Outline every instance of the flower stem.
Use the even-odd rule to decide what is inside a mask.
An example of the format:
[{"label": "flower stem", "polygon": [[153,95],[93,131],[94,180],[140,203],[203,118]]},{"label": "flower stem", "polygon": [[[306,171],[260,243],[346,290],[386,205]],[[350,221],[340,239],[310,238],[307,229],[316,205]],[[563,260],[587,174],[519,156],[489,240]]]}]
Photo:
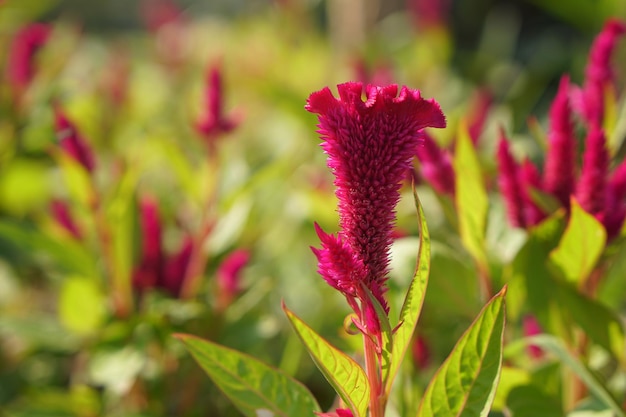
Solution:
[{"label": "flower stem", "polygon": [[376,348],[374,341],[367,335],[363,335],[365,361],[366,371],[370,386],[370,417],[384,417],[384,410],[385,406],[383,398],[383,388],[380,370],[378,364]]}]

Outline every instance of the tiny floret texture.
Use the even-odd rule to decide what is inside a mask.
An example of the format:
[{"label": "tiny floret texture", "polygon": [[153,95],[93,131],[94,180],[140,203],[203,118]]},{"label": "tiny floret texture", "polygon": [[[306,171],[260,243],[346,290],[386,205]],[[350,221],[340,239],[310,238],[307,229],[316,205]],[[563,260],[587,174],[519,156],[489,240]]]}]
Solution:
[{"label": "tiny floret texture", "polygon": [[347,296],[353,296],[363,282],[386,310],[387,306],[383,297],[389,262],[389,248],[392,242],[393,224],[395,220],[395,207],[400,197],[399,190],[422,141],[422,130],[427,127],[446,127],[445,117],[438,104],[432,99],[423,99],[418,90],[402,87],[398,93],[398,85],[391,85],[383,87],[369,85],[364,89],[362,83],[351,82],[338,85],[339,98],[335,98],[328,87],[310,95],[305,109],[319,116],[318,132],[322,140],[322,147],[328,156],[327,163],[334,175],[341,229],[337,236],[327,235],[319,227],[317,231],[322,241],[322,248],[314,250],[319,262],[319,272],[330,285],[340,290]]}]

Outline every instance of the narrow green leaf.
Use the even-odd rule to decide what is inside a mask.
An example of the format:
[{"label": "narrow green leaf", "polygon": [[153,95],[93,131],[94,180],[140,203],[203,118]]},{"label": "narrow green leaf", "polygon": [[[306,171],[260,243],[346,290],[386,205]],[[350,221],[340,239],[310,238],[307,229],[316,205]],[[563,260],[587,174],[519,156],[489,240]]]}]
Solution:
[{"label": "narrow green leaf", "polygon": [[603,402],[607,407],[612,409],[616,417],[625,417],[626,413],[614,397],[607,389],[587,367],[576,358],[569,353],[568,349],[564,346],[560,340],[551,335],[543,334],[524,339],[526,343],[536,345],[558,357],[560,361],[574,371],[575,373],[587,387],[593,395]]},{"label": "narrow green leaf", "polygon": [[463,124],[459,130],[455,151],[454,163],[456,187],[455,200],[459,223],[459,231],[463,244],[480,266],[487,269],[487,262],[485,248],[485,233],[488,204],[487,194],[482,176],[481,167],[473,145],[466,128]]},{"label": "narrow green leaf", "polygon": [[314,417],[314,412],[320,409],[315,399],[305,386],[282,372],[267,365],[254,358],[242,353],[190,335],[176,333],[175,337],[182,341],[197,362],[220,389],[245,416],[250,417],[266,416],[271,417],[291,417],[295,416]]},{"label": "narrow green leaf", "polygon": [[483,417],[487,416],[495,395],[502,363],[502,353],[503,333],[505,321],[505,310],[504,297],[506,293],[505,286],[483,309],[469,329],[464,333],[451,353],[431,381],[423,397],[418,414],[419,417],[442,416]]},{"label": "narrow green leaf", "polygon": [[561,271],[565,279],[578,285],[582,284],[589,275],[603,251],[606,241],[606,232],[602,224],[592,215],[584,211],[574,198],[572,199],[570,216],[567,226],[559,244],[550,254],[550,262]]},{"label": "narrow green leaf", "polygon": [[292,312],[283,304],[283,308],[293,327],[309,352],[316,365],[356,417],[366,417],[370,393],[369,383],[366,375],[362,368],[351,358],[331,345]]},{"label": "narrow green leaf", "polygon": [[417,264],[416,269],[403,303],[399,317],[399,326],[393,337],[393,346],[391,356],[391,361],[387,375],[383,375],[385,383],[385,392],[389,396],[395,377],[411,341],[416,325],[418,321],[424,300],[429,275],[430,265],[430,238],[423,209],[414,187],[413,191],[418,217],[420,228],[420,241],[417,258]]}]

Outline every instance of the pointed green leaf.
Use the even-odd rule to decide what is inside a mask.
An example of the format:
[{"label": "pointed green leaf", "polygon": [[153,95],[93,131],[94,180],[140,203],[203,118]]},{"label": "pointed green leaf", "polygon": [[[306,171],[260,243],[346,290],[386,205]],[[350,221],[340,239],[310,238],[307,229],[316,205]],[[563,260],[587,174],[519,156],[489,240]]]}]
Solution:
[{"label": "pointed green leaf", "polygon": [[417,264],[415,272],[402,306],[399,317],[399,326],[393,336],[393,345],[390,364],[388,374],[383,376],[385,383],[385,391],[389,396],[394,379],[409,346],[423,305],[429,275],[430,265],[430,238],[423,209],[414,188],[413,191],[420,227],[420,241],[417,258]]},{"label": "pointed green leaf", "polygon": [[496,294],[483,309],[469,329],[464,333],[451,353],[431,381],[423,397],[418,414],[419,417],[442,416],[483,417],[487,416],[495,395],[502,363],[502,347],[505,318],[505,309],[504,298],[506,291],[506,287]]},{"label": "pointed green leaf", "polygon": [[472,142],[465,126],[462,125],[459,130],[458,138],[456,144],[454,160],[455,178],[455,200],[458,216],[460,237],[465,247],[482,268],[487,268],[487,261],[485,251],[485,234],[488,205],[487,194],[482,176],[481,167]]},{"label": "pointed green leaf", "polygon": [[526,343],[536,345],[558,357],[561,362],[571,368],[586,386],[592,394],[600,400],[607,406],[612,409],[616,417],[625,417],[626,413],[617,401],[604,385],[588,368],[570,353],[560,340],[551,335],[544,334],[531,337],[525,339]]},{"label": "pointed green leaf", "polygon": [[550,262],[561,271],[565,279],[578,285],[582,284],[591,272],[603,251],[606,240],[606,232],[602,224],[592,215],[587,212],[572,198],[570,217],[567,226],[559,244],[550,254]]},{"label": "pointed green leaf", "polygon": [[331,345],[292,312],[283,304],[283,308],[293,327],[309,352],[316,365],[356,417],[366,417],[370,393],[369,383],[366,375],[362,368],[351,358]]},{"label": "pointed green leaf", "polygon": [[242,353],[190,335],[176,333],[175,337],[182,341],[187,349],[202,368],[220,389],[245,416],[250,417],[266,416],[271,417],[291,417],[296,416],[315,417],[314,412],[320,409],[315,399],[305,386],[282,372],[267,365],[254,358]]}]

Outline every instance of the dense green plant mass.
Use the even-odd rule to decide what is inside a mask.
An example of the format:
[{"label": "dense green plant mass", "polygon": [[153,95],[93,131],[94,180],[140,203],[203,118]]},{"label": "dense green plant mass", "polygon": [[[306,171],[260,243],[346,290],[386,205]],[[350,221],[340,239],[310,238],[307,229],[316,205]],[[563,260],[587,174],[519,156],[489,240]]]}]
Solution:
[{"label": "dense green plant mass", "polygon": [[223,2],[144,0],[115,11],[113,5],[77,6],[70,1],[0,0],[0,417],[305,416],[625,416],[626,401],[625,278],[626,161],[626,75],[625,6],[618,1],[521,2],[517,3],[457,1],[357,2],[329,1]]}]

